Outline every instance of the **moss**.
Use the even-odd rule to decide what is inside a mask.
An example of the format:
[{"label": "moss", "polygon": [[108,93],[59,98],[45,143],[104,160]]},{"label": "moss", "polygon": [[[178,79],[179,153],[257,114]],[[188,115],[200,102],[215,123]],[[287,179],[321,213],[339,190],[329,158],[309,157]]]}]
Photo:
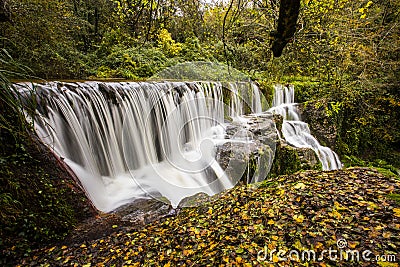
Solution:
[{"label": "moss", "polygon": [[383,175],[389,178],[393,178],[400,179],[398,174],[397,173],[395,169],[385,168],[377,167],[373,167],[373,169],[374,169]]},{"label": "moss", "polygon": [[53,155],[48,149],[33,139],[26,138],[18,141],[18,148],[2,152],[0,156],[0,247],[0,264],[9,264],[13,259],[17,258],[42,244],[62,238],[80,221],[93,215],[94,213],[83,192],[75,183],[65,171],[61,169]]},{"label": "moss", "polygon": [[270,172],[270,176],[274,177],[276,176],[283,175],[292,174],[302,169],[300,159],[298,154],[296,151],[296,149],[288,145],[283,145],[281,144],[276,146],[276,153],[275,160],[273,164]]},{"label": "moss", "polygon": [[387,197],[392,200],[394,200],[399,206],[400,204],[400,194],[389,194]]}]

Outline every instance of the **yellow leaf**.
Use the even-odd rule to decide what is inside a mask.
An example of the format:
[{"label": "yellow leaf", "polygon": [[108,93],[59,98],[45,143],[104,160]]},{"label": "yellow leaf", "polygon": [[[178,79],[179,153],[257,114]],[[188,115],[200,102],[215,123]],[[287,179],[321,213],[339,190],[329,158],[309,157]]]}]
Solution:
[{"label": "yellow leaf", "polygon": [[343,218],[342,217],[342,215],[336,210],[334,210],[330,213],[328,214],[334,218],[339,219]]},{"label": "yellow leaf", "polygon": [[163,266],[166,267],[170,267],[171,265],[171,263],[169,261],[168,263]]},{"label": "yellow leaf", "polygon": [[317,244],[315,246],[316,249],[322,248],[323,246],[323,244],[319,242],[317,242]]},{"label": "yellow leaf", "polygon": [[183,252],[184,256],[187,256],[193,254],[193,250],[184,250]]},{"label": "yellow leaf", "polygon": [[398,263],[387,262],[383,261],[379,261],[376,263],[380,266],[385,267],[397,267],[399,266]]},{"label": "yellow leaf", "polygon": [[279,259],[277,255],[273,255],[272,261],[275,263],[279,262]]},{"label": "yellow leaf", "polygon": [[248,214],[243,214],[242,217],[243,220],[247,220],[250,218],[246,215]]},{"label": "yellow leaf", "polygon": [[268,209],[264,207],[262,207],[261,210],[262,213],[265,213]]},{"label": "yellow leaf", "polygon": [[379,208],[379,206],[372,202],[367,203],[370,205],[366,208],[369,210],[374,210],[378,208]]},{"label": "yellow leaf", "polygon": [[300,182],[300,183],[297,184],[293,187],[296,189],[301,189],[302,190],[306,188],[306,185],[305,184]]},{"label": "yellow leaf", "polygon": [[381,235],[385,238],[390,238],[391,237],[391,233],[389,232],[385,232]]},{"label": "yellow leaf", "polygon": [[211,215],[213,213],[213,209],[211,208],[209,208],[207,213]]},{"label": "yellow leaf", "polygon": [[393,208],[394,216],[399,217],[400,217],[400,208]]},{"label": "yellow leaf", "polygon": [[272,225],[276,223],[272,220],[270,220],[266,223],[269,225]]},{"label": "yellow leaf", "polygon": [[272,239],[276,241],[280,238],[277,236],[272,236]]},{"label": "yellow leaf", "polygon": [[243,260],[241,257],[236,257],[236,262],[241,263]]},{"label": "yellow leaf", "polygon": [[301,223],[304,221],[304,216],[302,215],[294,215],[293,218],[296,222]]},{"label": "yellow leaf", "polygon": [[272,242],[267,245],[269,246],[267,246],[269,250],[272,250],[276,248],[276,243],[277,242],[273,241]]},{"label": "yellow leaf", "polygon": [[355,241],[355,242],[348,241],[348,247],[352,249],[356,248],[357,246],[358,244],[359,246],[359,242]]}]

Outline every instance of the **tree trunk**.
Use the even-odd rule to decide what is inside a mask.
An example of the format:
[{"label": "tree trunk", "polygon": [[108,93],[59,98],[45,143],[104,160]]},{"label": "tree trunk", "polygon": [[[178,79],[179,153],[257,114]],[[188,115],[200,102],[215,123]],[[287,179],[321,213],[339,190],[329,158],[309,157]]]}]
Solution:
[{"label": "tree trunk", "polygon": [[297,19],[299,14],[300,6],[300,0],[281,0],[279,14],[277,30],[270,35],[273,37],[272,45],[272,49],[274,57],[280,57],[284,48],[288,42],[292,39],[296,30]]}]

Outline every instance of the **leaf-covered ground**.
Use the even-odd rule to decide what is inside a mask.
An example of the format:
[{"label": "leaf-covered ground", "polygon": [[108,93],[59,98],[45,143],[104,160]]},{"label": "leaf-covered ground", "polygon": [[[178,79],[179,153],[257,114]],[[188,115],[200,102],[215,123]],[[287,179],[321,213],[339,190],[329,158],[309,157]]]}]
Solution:
[{"label": "leaf-covered ground", "polygon": [[140,230],[135,230],[124,227],[104,238],[73,244],[61,244],[37,251],[28,258],[22,260],[20,265],[75,266],[258,266],[312,265],[329,266],[370,265],[396,266],[400,259],[400,206],[396,199],[400,193],[400,181],[396,177],[388,178],[371,169],[358,168],[331,172],[306,172],[270,179],[257,186],[243,186],[235,188],[219,197],[215,201],[196,208],[182,209],[178,215],[147,226]]}]

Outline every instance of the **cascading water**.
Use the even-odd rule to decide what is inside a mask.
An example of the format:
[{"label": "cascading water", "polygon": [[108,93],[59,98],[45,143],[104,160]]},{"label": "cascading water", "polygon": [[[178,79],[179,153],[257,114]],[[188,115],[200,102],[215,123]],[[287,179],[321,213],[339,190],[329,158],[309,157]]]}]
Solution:
[{"label": "cascading water", "polygon": [[[228,83],[226,87],[216,82],[189,82],[137,83],[133,82],[113,83],[88,82],[78,83],[53,82],[45,84],[35,84],[39,104],[38,109],[39,116],[35,117],[35,128],[41,139],[53,149],[55,153],[62,157],[78,177],[95,206],[102,211],[108,212],[137,198],[158,197],[165,197],[176,207],[183,198],[202,192],[212,195],[234,186],[237,181],[227,176],[215,159],[215,145],[224,141],[224,120],[228,113],[233,117],[243,114],[247,111],[262,112],[258,88],[251,84],[249,93],[249,83]],[[227,111],[224,105],[224,91],[227,87],[232,92],[229,97],[231,103]],[[246,103],[239,95],[246,95],[251,99]]]},{"label": "cascading water", "polygon": [[291,85],[288,86],[276,85],[273,101],[273,106],[270,110],[271,112],[282,115],[284,119],[282,127],[282,133],[286,141],[293,146],[301,148],[310,148],[315,151],[322,165],[323,170],[333,170],[342,168],[342,165],[337,154],[329,148],[320,145],[317,139],[311,135],[311,133],[308,124],[300,120],[300,115],[297,108],[297,105],[294,100],[294,87]]}]

